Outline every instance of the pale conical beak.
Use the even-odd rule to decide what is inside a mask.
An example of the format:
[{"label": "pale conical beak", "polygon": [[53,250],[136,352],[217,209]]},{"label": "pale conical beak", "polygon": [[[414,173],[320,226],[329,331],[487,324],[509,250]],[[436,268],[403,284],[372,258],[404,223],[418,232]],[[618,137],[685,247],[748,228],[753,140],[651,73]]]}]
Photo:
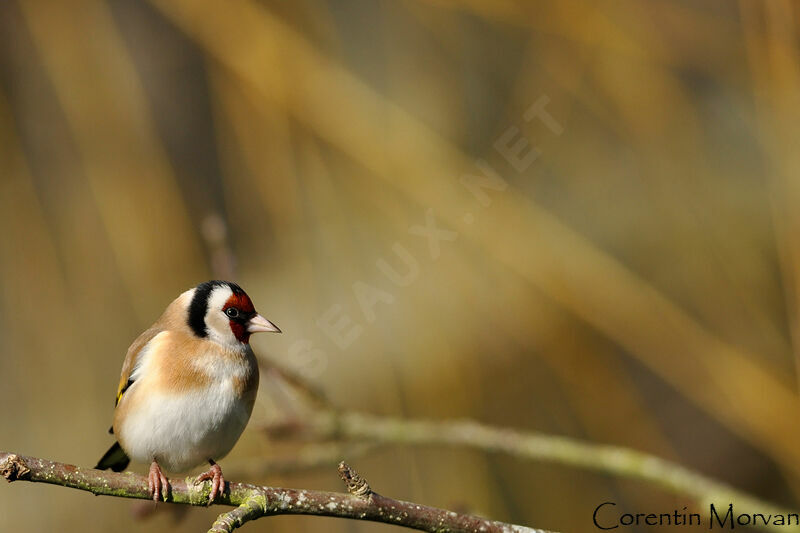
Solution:
[{"label": "pale conical beak", "polygon": [[280,329],[268,320],[258,314],[248,320],[248,326],[247,330],[249,333],[264,332],[272,332],[281,333]]}]

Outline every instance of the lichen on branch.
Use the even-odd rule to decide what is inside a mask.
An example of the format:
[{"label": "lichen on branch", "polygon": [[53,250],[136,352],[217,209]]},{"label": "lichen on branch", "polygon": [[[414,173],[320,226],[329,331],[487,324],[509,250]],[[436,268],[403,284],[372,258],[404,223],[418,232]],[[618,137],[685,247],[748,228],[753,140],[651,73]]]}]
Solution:
[{"label": "lichen on branch", "polygon": [[[348,465],[341,463],[339,470],[351,493],[341,493],[299,489],[281,488],[229,482],[216,504],[233,506],[237,508],[220,515],[210,529],[210,533],[230,532],[248,521],[267,516],[286,514],[314,515],[380,522],[430,532],[487,532],[549,533],[541,530],[499,522],[382,496],[371,490],[365,480]],[[10,482],[20,480],[52,484],[87,491],[93,494],[140,499],[150,499],[146,477],[129,472],[117,473],[80,467],[39,458],[24,456],[0,451],[0,474]],[[167,502],[203,506],[207,504],[210,482],[194,485],[194,477],[183,479],[170,479],[171,489],[167,496]]]}]

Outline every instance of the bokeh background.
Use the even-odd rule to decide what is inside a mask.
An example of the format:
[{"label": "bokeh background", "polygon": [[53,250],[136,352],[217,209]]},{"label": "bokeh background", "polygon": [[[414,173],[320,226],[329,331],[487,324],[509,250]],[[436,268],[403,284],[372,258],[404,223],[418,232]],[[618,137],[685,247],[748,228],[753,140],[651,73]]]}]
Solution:
[{"label": "bokeh background", "polygon": [[[800,72],[797,5],[791,2],[518,0],[298,1],[13,1],[0,4],[0,449],[91,466],[112,442],[107,432],[122,358],[129,343],[182,291],[210,277],[234,277],[285,333],[254,338],[255,350],[317,383],[341,406],[379,414],[440,419],[467,417],[491,424],[626,446],[663,456],[776,503],[796,507],[800,493],[800,427],[797,406],[800,275]],[[591,532],[591,510],[607,499],[633,511],[669,511],[691,502],[638,481],[467,450],[387,446],[350,460],[383,494],[548,529]],[[0,487],[0,531],[203,531],[221,509],[158,512],[144,520],[132,517],[133,502],[47,486],[21,483]],[[264,380],[253,421],[225,464],[252,465],[284,448],[265,440],[258,425],[296,415],[291,401],[274,399],[275,380]],[[388,531],[389,526],[320,518],[276,517],[246,525],[248,531]],[[269,484],[341,490],[334,467],[255,478]],[[418,229],[433,222],[446,236],[433,247]],[[490,188],[465,187],[488,167]]]}]

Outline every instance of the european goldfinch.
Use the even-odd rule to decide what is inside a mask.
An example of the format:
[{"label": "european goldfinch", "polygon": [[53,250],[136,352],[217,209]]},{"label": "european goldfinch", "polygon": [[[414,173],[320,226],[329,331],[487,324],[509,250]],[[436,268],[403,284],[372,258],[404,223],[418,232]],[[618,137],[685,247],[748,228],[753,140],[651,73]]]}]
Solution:
[{"label": "european goldfinch", "polygon": [[111,431],[118,439],[95,467],[99,469],[125,470],[131,460],[150,464],[149,487],[154,502],[167,497],[169,483],[162,470],[182,472],[207,461],[212,467],[197,478],[197,482],[212,480],[209,504],[224,491],[225,481],[217,461],[231,450],[247,424],[255,401],[259,380],[258,365],[249,341],[252,332],[281,332],[276,326],[256,312],[250,298],[237,284],[225,281],[208,281],[183,293],[169,305],[160,318],[136,339],[129,348],[122,368]]}]

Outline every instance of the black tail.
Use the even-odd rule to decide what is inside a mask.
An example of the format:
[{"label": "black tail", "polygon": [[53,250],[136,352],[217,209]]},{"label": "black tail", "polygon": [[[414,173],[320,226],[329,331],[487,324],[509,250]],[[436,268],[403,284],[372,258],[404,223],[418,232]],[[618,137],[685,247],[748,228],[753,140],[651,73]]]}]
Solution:
[{"label": "black tail", "polygon": [[115,442],[99,461],[95,468],[101,470],[110,469],[116,472],[121,472],[127,467],[130,462],[129,458],[120,446],[118,442]]}]

